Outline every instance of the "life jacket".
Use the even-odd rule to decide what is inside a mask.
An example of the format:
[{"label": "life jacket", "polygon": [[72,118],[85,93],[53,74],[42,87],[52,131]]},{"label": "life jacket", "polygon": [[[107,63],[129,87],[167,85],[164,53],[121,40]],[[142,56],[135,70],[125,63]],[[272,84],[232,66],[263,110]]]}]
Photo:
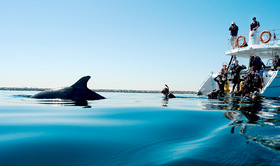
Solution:
[{"label": "life jacket", "polygon": [[229,83],[227,81],[224,86],[224,91],[225,93],[229,93],[230,91],[229,87]]},{"label": "life jacket", "polygon": [[240,84],[240,91],[244,90],[243,89],[242,84],[243,86],[243,81],[241,81]]}]

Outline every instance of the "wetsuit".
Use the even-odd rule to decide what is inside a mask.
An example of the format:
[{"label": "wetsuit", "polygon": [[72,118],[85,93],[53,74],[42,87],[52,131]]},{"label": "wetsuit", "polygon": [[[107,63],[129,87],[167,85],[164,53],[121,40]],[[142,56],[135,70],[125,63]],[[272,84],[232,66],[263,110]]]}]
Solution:
[{"label": "wetsuit", "polygon": [[253,82],[253,90],[255,91],[259,91],[262,87],[262,79],[260,75],[259,74],[255,74]]},{"label": "wetsuit", "polygon": [[256,56],[255,61],[255,67],[253,71],[258,71],[259,72],[260,71],[262,66],[265,68],[265,66],[260,57],[258,56]]},{"label": "wetsuit", "polygon": [[276,68],[279,67],[279,59],[278,58],[274,58],[273,61],[273,69],[274,71],[278,69]]},{"label": "wetsuit", "polygon": [[234,83],[232,91],[234,91],[236,84],[237,86],[237,91],[239,91],[240,87],[240,74],[241,70],[246,69],[246,67],[244,66],[236,65],[238,66],[234,66],[232,69],[233,79],[233,83]]},{"label": "wetsuit", "polygon": [[221,95],[225,94],[224,93],[224,88],[226,81],[227,80],[221,80],[217,79],[220,77],[218,76],[214,78],[214,81],[216,81],[218,85],[218,93]]}]

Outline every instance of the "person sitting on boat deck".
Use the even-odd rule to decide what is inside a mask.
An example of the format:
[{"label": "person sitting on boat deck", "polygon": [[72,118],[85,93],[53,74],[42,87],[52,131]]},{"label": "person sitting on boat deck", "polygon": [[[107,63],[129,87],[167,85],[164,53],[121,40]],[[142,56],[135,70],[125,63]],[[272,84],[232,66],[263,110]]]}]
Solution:
[{"label": "person sitting on boat deck", "polygon": [[160,92],[163,93],[166,99],[171,98],[176,98],[173,94],[169,92],[169,88],[165,83],[165,88],[162,88],[164,89]]},{"label": "person sitting on boat deck", "polygon": [[250,31],[256,31],[260,26],[260,24],[257,20],[256,22],[256,17],[253,17],[252,21],[253,19],[253,21],[250,25]]},{"label": "person sitting on boat deck", "polygon": [[243,98],[248,98],[250,94],[251,88],[250,77],[246,77],[244,81],[242,81],[241,88],[240,87],[241,94],[245,97]]},{"label": "person sitting on boat deck", "polygon": [[263,86],[263,82],[261,77],[258,73],[254,73],[253,86],[253,92],[257,91],[257,92],[261,91],[261,90]]},{"label": "person sitting on boat deck", "polygon": [[250,72],[246,75],[245,80],[246,84],[247,82],[246,88],[249,92],[253,92],[254,88],[253,86],[254,72],[252,71],[248,71]]},{"label": "person sitting on boat deck", "polygon": [[239,91],[240,87],[240,74],[241,70],[246,69],[246,66],[242,65],[241,67],[238,63],[238,59],[237,61],[236,59],[235,64],[233,68],[231,68],[233,77],[233,80],[232,81],[234,85],[233,84],[232,93],[233,93],[236,86],[237,84],[237,91]]},{"label": "person sitting on boat deck", "polygon": [[277,71],[277,68],[280,66],[279,61],[279,57],[280,56],[276,55],[273,60],[273,65],[272,69],[273,71]]},{"label": "person sitting on boat deck", "polygon": [[245,77],[244,81],[242,81],[240,93],[245,97],[243,98],[250,98],[250,96],[255,99],[259,97],[259,95],[258,95],[264,85],[263,82],[262,78],[258,73],[253,71],[249,71],[248,75]]},{"label": "person sitting on boat deck", "polygon": [[232,22],[231,26],[229,28],[230,34],[231,36],[230,41],[231,39],[231,45],[233,49],[236,47],[236,40],[238,33],[238,26],[234,23],[236,22]]},{"label": "person sitting on boat deck", "polygon": [[219,75],[213,79],[215,80],[213,81],[216,81],[218,86],[217,86],[218,88],[212,91],[208,94],[208,98],[211,99],[217,99],[219,97],[223,97],[224,95],[224,89],[226,81],[225,77],[221,75]]},{"label": "person sitting on boat deck", "polygon": [[225,76],[219,75],[213,79],[215,80],[213,81],[216,81],[218,85],[217,93],[221,96],[224,96],[224,89],[226,81],[226,80]]}]

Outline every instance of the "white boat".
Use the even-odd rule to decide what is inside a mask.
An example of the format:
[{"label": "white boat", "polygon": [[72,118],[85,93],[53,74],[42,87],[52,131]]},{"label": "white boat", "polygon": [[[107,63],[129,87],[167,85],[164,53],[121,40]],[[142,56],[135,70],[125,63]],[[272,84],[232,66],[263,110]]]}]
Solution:
[{"label": "white boat", "polygon": [[[279,29],[275,30],[267,30],[260,33],[256,31],[250,32],[249,36],[248,45],[244,35],[238,36],[236,40],[238,47],[231,49],[224,54],[228,56],[232,56],[247,58],[249,59],[252,56],[259,56],[262,60],[266,59],[269,64],[266,66],[272,65],[272,60],[276,55],[280,56],[280,30]],[[279,70],[275,71],[272,71],[271,68],[263,69],[263,81],[264,85],[260,93],[262,96],[267,97],[276,98],[280,97],[280,74]],[[198,94],[206,95],[217,88],[217,83],[213,80],[218,74],[211,73],[202,84],[198,90]],[[241,80],[247,74],[248,70],[241,73]],[[230,87],[232,87],[231,81],[229,81]]]}]

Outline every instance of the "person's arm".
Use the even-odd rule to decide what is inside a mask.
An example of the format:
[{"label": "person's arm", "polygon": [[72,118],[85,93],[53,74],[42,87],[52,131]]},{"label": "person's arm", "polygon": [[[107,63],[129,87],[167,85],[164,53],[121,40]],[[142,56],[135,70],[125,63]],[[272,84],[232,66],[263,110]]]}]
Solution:
[{"label": "person's arm", "polygon": [[217,81],[218,76],[214,78],[214,81],[218,82],[218,79]]},{"label": "person's arm", "polygon": [[261,65],[265,68],[266,68],[265,64],[262,62],[261,61]]},{"label": "person's arm", "polygon": [[257,30],[260,26],[259,22],[257,22],[257,26],[253,29],[256,30]]}]

